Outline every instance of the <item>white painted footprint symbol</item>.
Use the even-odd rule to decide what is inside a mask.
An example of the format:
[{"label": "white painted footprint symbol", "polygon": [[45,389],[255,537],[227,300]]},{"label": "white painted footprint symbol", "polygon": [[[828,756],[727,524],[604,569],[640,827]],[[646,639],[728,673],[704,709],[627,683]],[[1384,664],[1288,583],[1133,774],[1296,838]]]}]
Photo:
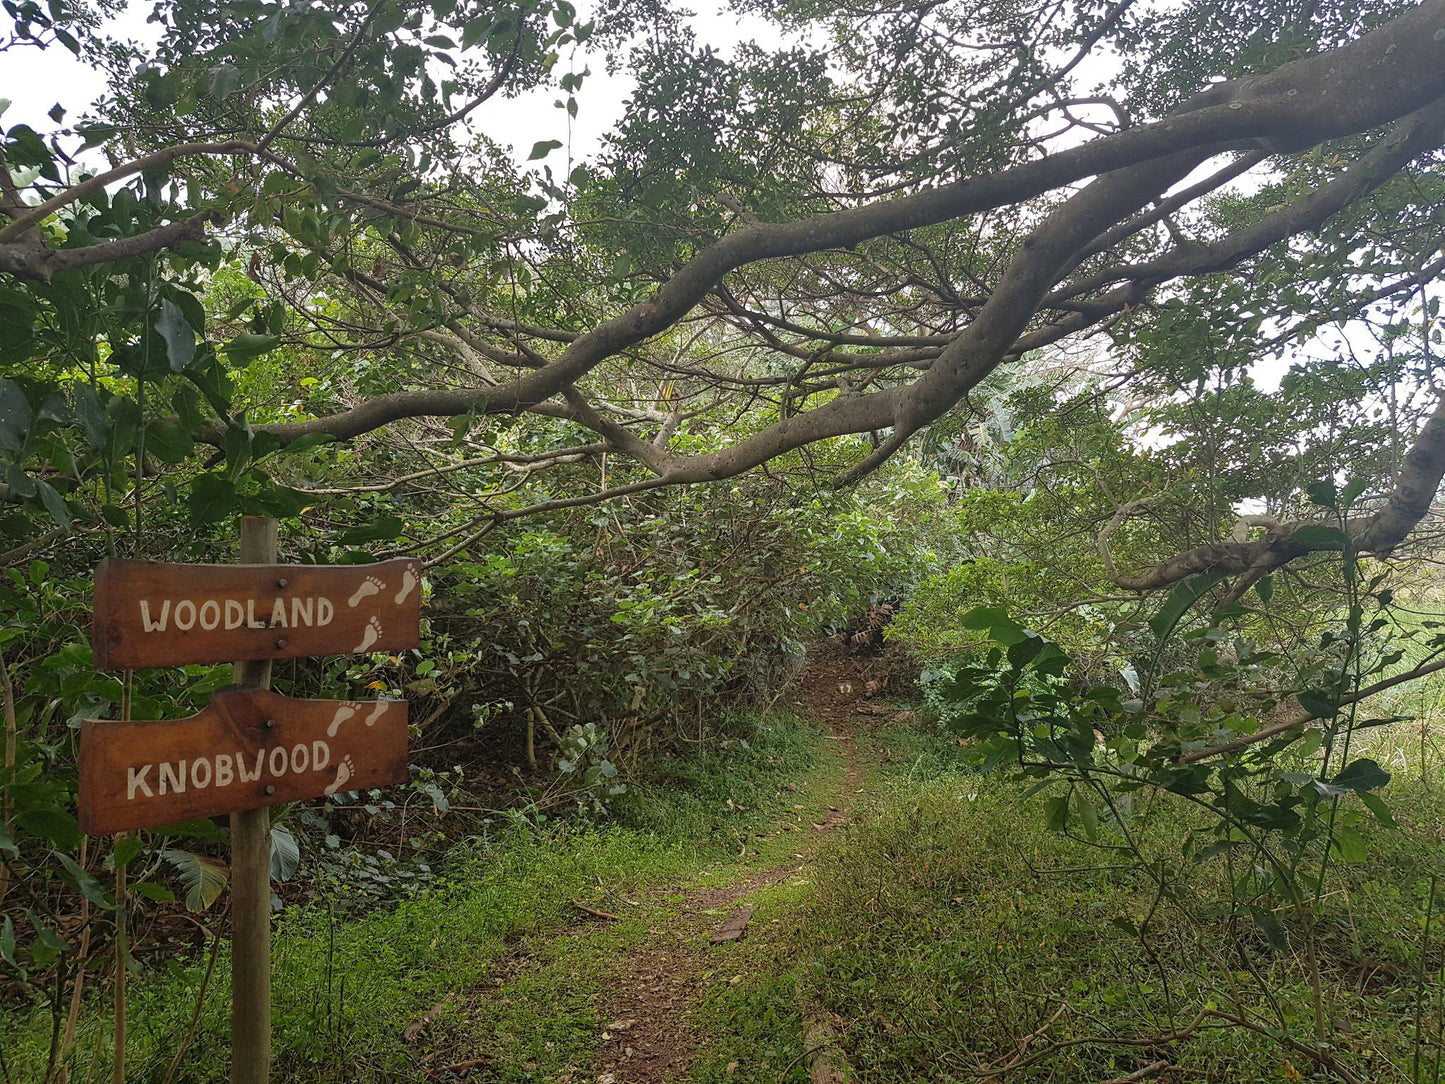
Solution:
[{"label": "white painted footprint symbol", "polygon": [[335,738],[340,726],[357,713],[357,706],[347,703],[338,708],[327,730],[328,738]]},{"label": "white painted footprint symbol", "polygon": [[408,565],[404,571],[401,589],[394,599],[395,604],[399,605],[403,603],[420,582],[414,565]]},{"label": "white painted footprint symbol", "polygon": [[382,626],[375,616],[369,618],[361,641],[353,652],[364,652],[370,649],[379,639],[382,634]]},{"label": "white painted footprint symbol", "polygon": [[326,795],[332,795],[341,790],[354,774],[354,764],[349,754],[338,764],[336,778],[322,791]]},{"label": "white painted footprint symbol", "polygon": [[354,593],[348,600],[348,606],[354,608],[367,598],[379,594],[386,586],[384,582],[373,576],[368,576],[358,587]]}]

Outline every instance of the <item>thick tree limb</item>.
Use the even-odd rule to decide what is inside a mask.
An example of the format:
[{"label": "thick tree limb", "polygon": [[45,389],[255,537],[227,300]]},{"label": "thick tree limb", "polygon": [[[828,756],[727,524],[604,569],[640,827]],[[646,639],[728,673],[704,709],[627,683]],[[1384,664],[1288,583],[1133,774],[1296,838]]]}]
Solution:
[{"label": "thick tree limb", "polygon": [[[560,393],[605,360],[677,324],[730,272],[750,262],[822,251],[1013,204],[1098,173],[1110,177],[1107,190],[1089,186],[1099,206],[1084,225],[1056,219],[1033,239],[974,322],[915,385],[833,402],[792,418],[725,452],[670,464],[665,477],[680,482],[730,476],[791,448],[832,436],[890,428],[914,429],[938,416],[1007,355],[1043,296],[1038,287],[1105,231],[1164,191],[1163,177],[1178,178],[1177,168],[1232,148],[1257,146],[1286,151],[1376,127],[1445,97],[1445,66],[1436,32],[1445,40],[1445,0],[1431,0],[1348,46],[1289,64],[1268,75],[1216,85],[1185,104],[1175,115],[984,177],[793,223],[756,223],[718,240],[680,268],[652,298],[574,340],[551,364],[498,387],[408,391],[382,396],[330,417],[266,427],[286,437],[325,431],[345,440],[407,417],[520,411]],[[1174,171],[1155,174],[1156,164],[1174,155]],[[1179,256],[1180,272],[1191,263]]]},{"label": "thick tree limb", "polygon": [[0,272],[7,272],[20,278],[48,280],[56,273],[64,270],[101,265],[174,248],[184,242],[204,242],[207,238],[207,225],[214,220],[210,213],[202,213],[183,220],[130,236],[82,247],[54,249],[38,244],[14,245],[0,245]]},{"label": "thick tree limb", "polygon": [[[1368,516],[1352,517],[1345,522],[1345,530],[1356,550],[1382,558],[1394,551],[1428,512],[1445,472],[1445,397],[1441,398],[1406,456],[1392,492],[1379,510]],[[1298,532],[1309,523],[1289,522],[1272,529],[1259,541],[1208,544],[1191,549],[1136,575],[1114,576],[1114,583],[1127,590],[1144,591],[1161,589],[1201,572],[1212,571],[1237,574],[1278,567],[1305,554],[1339,548],[1328,544],[1300,541]]]}]

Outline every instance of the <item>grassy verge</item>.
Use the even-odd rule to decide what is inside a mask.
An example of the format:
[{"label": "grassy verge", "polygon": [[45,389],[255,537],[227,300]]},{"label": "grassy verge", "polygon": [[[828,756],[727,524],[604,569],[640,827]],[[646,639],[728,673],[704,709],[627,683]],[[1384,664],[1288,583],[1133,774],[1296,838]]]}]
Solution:
[{"label": "grassy verge", "polygon": [[[292,1082],[421,1081],[427,1064],[486,1059],[491,1080],[550,1080],[582,1055],[598,1029],[592,998],[611,954],[646,933],[646,913],[607,925],[549,969],[546,948],[555,933],[590,920],[576,903],[607,911],[651,886],[723,875],[745,850],[755,860],[781,843],[768,839],[786,784],[820,770],[820,737],[798,720],[777,716],[739,728],[745,739],[675,765],[665,781],[631,789],[608,822],[555,822],[540,829],[517,824],[460,849],[444,883],[390,909],[339,918],[323,901],[287,910],[277,918],[273,955],[275,1078]],[[180,960],[132,979],[128,1079],[156,1084],[166,1080],[176,1051],[185,1048],[174,1081],[202,1082],[226,1079],[229,964],[222,948],[190,1041],[186,1038],[208,960]],[[0,1032],[6,1066],[13,1080],[41,1079],[50,1020],[9,1009]],[[86,1011],[71,1060],[72,1080],[110,1079],[109,1023],[103,1003]],[[508,960],[519,954],[536,954],[541,962],[508,976]],[[408,1041],[406,1027],[431,1012],[425,1032]],[[809,801],[824,801],[825,785]]]},{"label": "grassy verge", "polygon": [[[1068,1082],[1116,1080],[1162,1060],[1181,1069],[1180,1079],[1241,1082],[1355,1078],[1372,1081],[1434,1081],[1441,1078],[1439,992],[1442,889],[1437,889],[1431,945],[1423,944],[1430,880],[1443,867],[1438,828],[1445,819],[1445,794],[1439,787],[1397,783],[1390,796],[1404,830],[1364,825],[1368,847],[1360,860],[1338,864],[1312,938],[1286,909],[1277,915],[1288,944],[1272,947],[1250,914],[1230,906],[1226,865],[1182,860],[1178,843],[1195,821],[1167,800],[1138,811],[1137,829],[1166,886],[1127,860],[1045,829],[1042,804],[1009,782],[957,769],[948,742],[896,729],[879,735],[893,766],[874,803],[856,818],[845,841],[820,862],[816,890],[794,917],[791,954],[806,997],[842,1020],[846,1048],[863,1081],[979,1080],[1007,1067],[999,1080]],[[1317,974],[1322,992],[1326,1040],[1316,1040],[1312,989]],[[1200,1013],[1240,1015],[1269,1034],[1248,1030]],[[1323,1050],[1325,1065],[1305,1049]]]}]

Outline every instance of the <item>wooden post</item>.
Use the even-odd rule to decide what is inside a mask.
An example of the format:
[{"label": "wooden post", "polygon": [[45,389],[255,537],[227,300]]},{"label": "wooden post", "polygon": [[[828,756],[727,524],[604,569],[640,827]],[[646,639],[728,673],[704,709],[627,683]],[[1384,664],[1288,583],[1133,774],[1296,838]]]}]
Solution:
[{"label": "wooden post", "polygon": [[[270,1076],[271,1042],[270,1029],[270,810],[265,808],[231,814],[232,1019],[232,1084],[268,1084]],[[241,525],[240,564],[275,564],[278,551],[278,525],[275,519],[244,517]],[[270,687],[272,664],[270,659],[235,663],[234,680],[237,685],[266,689]]]}]

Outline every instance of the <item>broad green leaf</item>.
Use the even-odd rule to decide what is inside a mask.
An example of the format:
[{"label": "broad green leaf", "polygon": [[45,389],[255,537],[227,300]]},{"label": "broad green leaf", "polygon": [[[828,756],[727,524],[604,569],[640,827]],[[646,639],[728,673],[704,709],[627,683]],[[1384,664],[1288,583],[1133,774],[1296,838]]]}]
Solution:
[{"label": "broad green leaf", "polygon": [[971,610],[960,619],[960,625],[964,628],[986,631],[995,642],[1006,646],[1020,642],[1028,636],[1027,631],[1020,625],[1001,607],[980,606]]},{"label": "broad green leaf", "polygon": [[1323,690],[1312,690],[1302,691],[1297,697],[1302,707],[1316,718],[1326,719],[1334,716],[1338,710],[1339,704]]},{"label": "broad green leaf", "polygon": [[1276,915],[1268,908],[1251,905],[1248,909],[1255,923],[1265,937],[1272,950],[1279,952],[1288,952],[1288,941],[1284,930]]},{"label": "broad green leaf", "polygon": [[120,838],[115,845],[112,858],[114,864],[117,868],[125,866],[139,854],[142,848],[142,844],[139,835],[131,834]]},{"label": "broad green leaf", "polygon": [[1387,785],[1391,778],[1391,773],[1371,758],[1361,758],[1350,763],[1331,781],[1334,785],[1361,792],[1378,789]]},{"label": "broad green leaf", "polygon": [[270,878],[278,882],[285,882],[293,875],[300,864],[300,850],[299,845],[293,833],[284,827],[276,826],[271,828]]},{"label": "broad green leaf", "polygon": [[563,146],[562,141],[554,140],[543,140],[535,143],[528,157],[528,161],[537,160],[546,157],[549,153]]},{"label": "broad green leaf", "polygon": [[73,850],[79,847],[81,836],[76,818],[64,810],[42,808],[22,812],[16,816],[16,824],[30,835],[46,840],[63,850]]},{"label": "broad green leaf", "polygon": [[162,422],[149,427],[146,433],[145,446],[147,452],[164,462],[174,464],[182,462],[194,452],[194,441],[189,431],[180,424],[173,422]]},{"label": "broad green leaf", "polygon": [[1166,640],[1183,617],[1215,586],[1226,577],[1221,572],[1206,572],[1194,576],[1175,585],[1165,604],[1147,623],[1160,641]]},{"label": "broad green leaf", "polygon": [[335,436],[329,433],[310,433],[284,444],[280,450],[286,453],[299,453],[323,445],[336,442]]},{"label": "broad green leaf", "polygon": [[1266,575],[1256,582],[1254,586],[1254,590],[1262,603],[1268,605],[1274,593],[1274,584],[1272,575]]},{"label": "broad green leaf", "polygon": [[1337,489],[1333,480],[1324,480],[1311,483],[1306,486],[1306,493],[1311,502],[1322,507],[1333,509],[1337,508],[1338,496]]},{"label": "broad green leaf", "polygon": [[196,354],[196,333],[187,321],[179,306],[169,299],[163,299],[155,325],[155,329],[165,342],[168,362],[171,372],[180,373],[191,364]]},{"label": "broad green leaf", "polygon": [[7,378],[0,381],[0,449],[17,452],[24,444],[29,435],[32,419],[32,411],[25,393],[14,380]]},{"label": "broad green leaf", "polygon": [[232,366],[244,367],[254,360],[276,349],[280,344],[280,336],[268,334],[244,334],[231,339],[220,348]]},{"label": "broad green leaf", "polygon": [[1081,791],[1076,796],[1076,804],[1087,839],[1097,840],[1099,832],[1099,814],[1097,809]]},{"label": "broad green leaf", "polygon": [[81,423],[87,442],[92,450],[99,451],[106,447],[110,433],[111,423],[105,408],[95,390],[87,383],[77,383],[73,388],[74,412]]},{"label": "broad green leaf", "polygon": [[178,871],[186,891],[186,904],[189,911],[196,912],[203,911],[215,902],[228,883],[229,869],[227,865],[213,858],[176,848],[164,848],[160,855]]},{"label": "broad green leaf", "polygon": [[1335,850],[1341,860],[1347,863],[1357,863],[1365,860],[1367,856],[1367,845],[1362,835],[1353,829],[1342,827],[1336,827],[1332,836],[1332,843]]},{"label": "broad green leaf", "polygon": [[1045,822],[1048,829],[1056,831],[1061,831],[1066,827],[1068,819],[1069,800],[1067,795],[1050,797],[1045,804]]},{"label": "broad green leaf", "polygon": [[196,525],[218,522],[232,515],[236,507],[236,491],[234,483],[227,477],[213,473],[198,476],[192,483],[188,509],[191,522]]},{"label": "broad green leaf", "polygon": [[356,546],[378,541],[390,541],[400,537],[405,528],[405,522],[400,516],[386,515],[340,533],[335,540],[338,545]]},{"label": "broad green leaf", "polygon": [[36,481],[36,488],[43,504],[46,509],[58,525],[67,530],[71,527],[72,521],[69,509],[63,497],[46,481]]},{"label": "broad green leaf", "polygon": [[1359,793],[1359,798],[1380,822],[1390,828],[1399,828],[1394,818],[1387,802],[1378,795],[1363,791]]},{"label": "broad green leaf", "polygon": [[104,889],[96,878],[81,867],[77,862],[64,852],[57,852],[56,857],[68,876],[70,882],[84,898],[94,905],[108,910],[112,905]]},{"label": "broad green leaf", "polygon": [[240,69],[233,64],[223,63],[211,69],[212,80],[210,90],[211,96],[217,98],[225,98],[236,92],[240,87],[242,79]]}]

